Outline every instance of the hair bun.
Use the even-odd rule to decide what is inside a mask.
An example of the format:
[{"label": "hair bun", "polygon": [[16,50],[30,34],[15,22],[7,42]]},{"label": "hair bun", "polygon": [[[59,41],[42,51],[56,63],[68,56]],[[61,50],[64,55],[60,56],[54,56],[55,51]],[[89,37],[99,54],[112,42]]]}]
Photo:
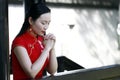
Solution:
[{"label": "hair bun", "polygon": [[45,0],[34,0],[34,3],[32,4],[40,3],[38,4],[46,5],[46,4]]}]

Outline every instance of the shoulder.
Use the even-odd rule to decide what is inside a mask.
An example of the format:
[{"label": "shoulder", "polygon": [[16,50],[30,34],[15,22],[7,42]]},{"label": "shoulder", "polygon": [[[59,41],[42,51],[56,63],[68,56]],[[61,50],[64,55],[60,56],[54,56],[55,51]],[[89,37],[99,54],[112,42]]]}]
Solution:
[{"label": "shoulder", "polygon": [[18,36],[13,40],[12,45],[12,47],[20,46],[24,46],[25,48],[26,40],[26,39],[24,35],[20,35],[22,36]]},{"label": "shoulder", "polygon": [[13,43],[24,43],[25,39],[24,35],[20,35],[22,36],[17,36],[13,41]]}]

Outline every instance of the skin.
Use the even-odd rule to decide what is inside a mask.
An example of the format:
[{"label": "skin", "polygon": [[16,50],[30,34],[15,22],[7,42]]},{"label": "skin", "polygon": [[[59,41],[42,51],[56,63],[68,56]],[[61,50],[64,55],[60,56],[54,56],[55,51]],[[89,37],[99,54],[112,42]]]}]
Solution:
[{"label": "skin", "polygon": [[21,46],[17,46],[14,48],[14,52],[21,66],[26,73],[27,74],[32,78],[36,78],[35,77],[42,68],[42,67],[44,64],[47,58],[49,57],[49,63],[46,70],[52,75],[57,71],[58,64],[57,61],[54,48],[55,42],[56,39],[54,35],[50,33],[46,35],[45,36],[44,35],[44,34],[48,28],[49,24],[51,20],[50,15],[50,13],[44,13],[46,14],[42,14],[37,20],[33,21],[31,16],[30,18],[29,16],[29,22],[33,31],[29,33],[35,37],[38,35],[43,36],[45,37],[44,38],[44,43],[45,47],[41,55],[32,65],[32,63],[30,59],[26,49],[25,48]]}]

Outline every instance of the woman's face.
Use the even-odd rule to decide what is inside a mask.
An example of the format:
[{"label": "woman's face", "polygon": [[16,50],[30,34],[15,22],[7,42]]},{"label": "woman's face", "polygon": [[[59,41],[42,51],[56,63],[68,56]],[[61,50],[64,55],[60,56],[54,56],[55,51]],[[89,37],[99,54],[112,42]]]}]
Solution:
[{"label": "woman's face", "polygon": [[45,33],[48,28],[49,24],[51,20],[51,14],[49,13],[44,13],[46,14],[42,14],[37,20],[33,21],[32,20],[31,26],[32,24],[32,28],[35,33],[39,35],[44,36]]}]

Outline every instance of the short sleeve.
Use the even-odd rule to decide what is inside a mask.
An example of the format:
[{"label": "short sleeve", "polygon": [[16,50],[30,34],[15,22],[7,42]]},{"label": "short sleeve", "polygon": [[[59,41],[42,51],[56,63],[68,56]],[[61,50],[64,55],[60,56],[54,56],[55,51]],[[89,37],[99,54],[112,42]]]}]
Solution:
[{"label": "short sleeve", "polygon": [[14,39],[12,45],[12,49],[13,49],[17,46],[21,46],[26,47],[25,41],[22,37],[18,37]]}]

